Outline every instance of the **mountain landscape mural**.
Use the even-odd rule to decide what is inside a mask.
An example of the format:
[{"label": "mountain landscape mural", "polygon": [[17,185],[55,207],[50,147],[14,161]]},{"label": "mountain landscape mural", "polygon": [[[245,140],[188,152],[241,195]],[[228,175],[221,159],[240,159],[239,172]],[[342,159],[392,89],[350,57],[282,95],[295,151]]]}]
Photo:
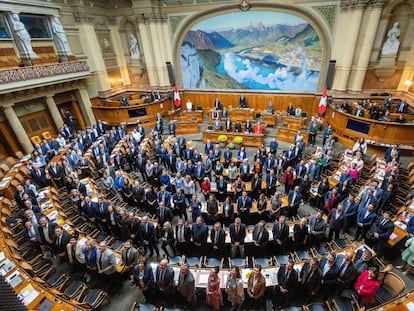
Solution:
[{"label": "mountain landscape mural", "polygon": [[180,59],[182,74],[183,88],[222,89],[235,89],[277,90],[284,91],[316,91],[318,83],[321,65],[321,47],[319,37],[311,25],[300,17],[290,14],[275,12],[250,11],[226,14],[204,20],[195,25],[189,30],[184,39],[181,48]]}]

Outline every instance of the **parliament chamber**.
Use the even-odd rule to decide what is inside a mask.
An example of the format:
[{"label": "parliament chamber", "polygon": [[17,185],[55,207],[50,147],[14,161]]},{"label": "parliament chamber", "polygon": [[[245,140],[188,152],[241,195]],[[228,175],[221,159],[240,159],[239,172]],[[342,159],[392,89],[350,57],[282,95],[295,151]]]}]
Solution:
[{"label": "parliament chamber", "polygon": [[369,0],[259,1],[166,0],[162,1],[126,0],[0,0],[0,310],[337,310],[413,310],[414,203],[414,39],[414,1]]}]

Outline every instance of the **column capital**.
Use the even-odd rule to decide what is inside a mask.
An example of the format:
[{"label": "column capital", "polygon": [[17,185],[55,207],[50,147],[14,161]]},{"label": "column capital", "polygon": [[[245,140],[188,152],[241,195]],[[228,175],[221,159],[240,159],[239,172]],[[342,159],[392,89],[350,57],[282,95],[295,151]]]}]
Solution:
[{"label": "column capital", "polygon": [[381,8],[381,9],[383,8],[387,5],[389,1],[387,0],[371,0],[370,5],[370,7],[375,8]]},{"label": "column capital", "polygon": [[2,107],[3,109],[10,108],[14,108],[12,107],[16,104],[12,103],[5,103],[7,104],[3,104]]},{"label": "column capital", "polygon": [[340,7],[344,9],[363,9],[367,6],[370,1],[371,0],[341,0]]}]

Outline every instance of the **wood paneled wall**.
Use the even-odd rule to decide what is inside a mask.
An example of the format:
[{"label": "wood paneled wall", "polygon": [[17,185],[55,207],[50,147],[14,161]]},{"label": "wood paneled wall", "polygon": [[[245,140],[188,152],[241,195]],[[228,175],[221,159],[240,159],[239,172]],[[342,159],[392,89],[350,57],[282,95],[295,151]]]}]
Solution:
[{"label": "wood paneled wall", "polygon": [[272,101],[274,106],[274,111],[285,112],[289,103],[292,103],[295,108],[300,105],[303,111],[308,113],[309,116],[317,113],[319,103],[321,96],[320,94],[286,94],[244,93],[211,92],[208,91],[202,92],[185,91],[181,93],[181,98],[183,107],[185,110],[185,104],[189,98],[192,102],[194,107],[202,106],[204,111],[208,110],[213,107],[215,99],[218,98],[224,107],[228,108],[233,107],[239,107],[239,99],[243,94],[247,99],[248,107],[256,109],[256,114],[258,114],[262,111],[267,111],[267,105],[269,101]]}]

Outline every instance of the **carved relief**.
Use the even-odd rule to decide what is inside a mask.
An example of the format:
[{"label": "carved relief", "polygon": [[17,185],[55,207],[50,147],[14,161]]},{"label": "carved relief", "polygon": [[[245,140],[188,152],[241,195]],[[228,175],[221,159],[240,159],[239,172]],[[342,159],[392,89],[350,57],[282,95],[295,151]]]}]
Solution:
[{"label": "carved relief", "polygon": [[316,9],[322,15],[332,31],[335,23],[336,16],[337,6],[333,5],[331,6],[326,6],[314,7],[314,9]]},{"label": "carved relief", "polygon": [[181,22],[186,16],[182,15],[177,15],[179,16],[169,16],[169,21],[168,23],[170,24],[172,33],[174,35],[178,27]]}]

